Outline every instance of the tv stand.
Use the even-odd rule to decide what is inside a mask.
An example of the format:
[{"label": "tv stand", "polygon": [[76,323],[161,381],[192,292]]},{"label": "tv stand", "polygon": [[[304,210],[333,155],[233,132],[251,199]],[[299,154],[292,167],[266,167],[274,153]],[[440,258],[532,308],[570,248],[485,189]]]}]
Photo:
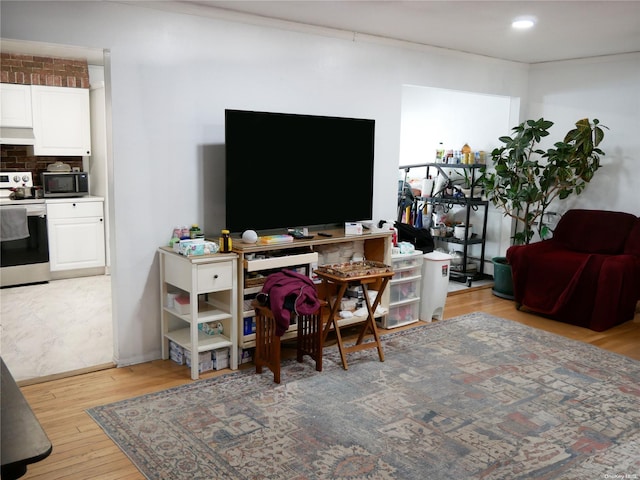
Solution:
[{"label": "tv stand", "polygon": [[[367,231],[361,235],[344,235],[344,228],[323,228],[322,232],[330,236],[322,236],[317,232],[308,232],[314,237],[309,239],[294,239],[291,243],[266,245],[245,243],[239,238],[233,238],[233,251],[238,257],[237,261],[238,320],[238,347],[242,351],[255,347],[254,310],[250,302],[261,289],[267,275],[284,268],[294,268],[313,277],[312,271],[317,267],[320,258],[327,258],[323,253],[330,250],[346,249],[352,242],[363,242],[364,258],[391,265],[392,231],[371,232]],[[283,335],[282,340],[296,338],[297,326],[292,324],[288,331]],[[320,297],[324,298],[334,292],[325,292],[321,280],[317,279],[316,283]],[[381,305],[388,308],[388,293],[384,293]],[[239,362],[249,359],[240,357]]]}]

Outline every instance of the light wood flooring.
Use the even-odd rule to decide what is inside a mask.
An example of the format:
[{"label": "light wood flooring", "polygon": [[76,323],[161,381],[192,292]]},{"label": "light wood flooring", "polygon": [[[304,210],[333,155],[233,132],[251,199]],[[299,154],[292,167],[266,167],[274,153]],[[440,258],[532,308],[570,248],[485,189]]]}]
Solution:
[{"label": "light wood flooring", "polygon": [[[53,444],[53,453],[46,459],[29,467],[24,479],[107,480],[145,480],[138,470],[85,412],[87,408],[113,402],[191,382],[188,370],[169,361],[155,361],[130,367],[109,369],[21,387],[23,392]],[[556,322],[516,310],[513,302],[493,296],[490,289],[478,289],[452,294],[448,297],[444,317],[449,318],[476,311],[481,311],[588,343],[640,360],[640,314],[638,310],[633,320],[601,333]],[[208,378],[221,372],[203,374],[203,378]],[[251,364],[242,367],[252,368]]]}]

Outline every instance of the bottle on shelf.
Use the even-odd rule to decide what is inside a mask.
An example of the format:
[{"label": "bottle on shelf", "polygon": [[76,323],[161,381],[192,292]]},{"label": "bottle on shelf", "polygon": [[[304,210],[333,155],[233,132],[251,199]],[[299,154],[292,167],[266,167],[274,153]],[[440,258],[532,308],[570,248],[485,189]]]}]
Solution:
[{"label": "bottle on shelf", "polygon": [[443,146],[443,142],[439,142],[439,145],[436,151],[435,163],[441,163],[444,161],[445,155],[445,151]]},{"label": "bottle on shelf", "polygon": [[220,253],[230,253],[232,249],[232,240],[230,235],[230,231],[226,229],[225,229],[221,231],[220,244],[219,249],[220,247]]},{"label": "bottle on shelf", "polygon": [[195,239],[201,237],[202,235],[201,229],[200,229],[198,224],[193,224],[189,230],[190,236],[191,239]]},{"label": "bottle on shelf", "polygon": [[430,174],[427,178],[426,176],[422,181],[421,190],[421,196],[424,197],[431,197],[433,189],[434,184],[434,180],[432,178]]},{"label": "bottle on shelf", "polygon": [[169,246],[172,247],[175,243],[179,243],[182,230],[180,227],[174,227],[172,234],[172,236],[169,242]]},{"label": "bottle on shelf", "polygon": [[475,157],[471,150],[470,146],[466,143],[465,143],[462,148],[461,153],[462,151],[462,162],[460,163],[467,164],[471,164],[475,163]]}]

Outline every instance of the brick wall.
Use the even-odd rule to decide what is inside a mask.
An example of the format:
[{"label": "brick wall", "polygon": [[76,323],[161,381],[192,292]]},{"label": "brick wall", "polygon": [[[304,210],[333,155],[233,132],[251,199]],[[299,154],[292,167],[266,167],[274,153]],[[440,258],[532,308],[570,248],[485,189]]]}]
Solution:
[{"label": "brick wall", "polygon": [[90,88],[87,60],[68,59],[5,53],[0,53],[0,82],[5,83],[32,85],[40,85],[77,88]]},{"label": "brick wall", "polygon": [[21,171],[31,171],[33,176],[33,181],[35,186],[41,186],[41,173],[46,171],[48,165],[57,161],[68,164],[72,167],[78,167],[81,171],[83,167],[82,157],[76,156],[66,156],[62,157],[52,156],[33,156],[30,148],[26,146],[10,145],[2,145],[0,152],[0,171],[6,172]]}]

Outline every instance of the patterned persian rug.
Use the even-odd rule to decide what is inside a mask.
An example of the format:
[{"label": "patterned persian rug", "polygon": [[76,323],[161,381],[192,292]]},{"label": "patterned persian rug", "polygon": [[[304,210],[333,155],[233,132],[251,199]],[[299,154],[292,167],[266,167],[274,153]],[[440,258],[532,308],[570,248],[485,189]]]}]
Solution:
[{"label": "patterned persian rug", "polygon": [[281,479],[285,480],[338,479],[463,479],[640,479],[640,362],[584,344],[482,313],[475,313],[409,330],[383,335],[385,362],[379,362],[375,349],[348,354],[349,371],[342,370],[336,346],[325,347],[324,372],[315,372],[313,361],[283,363],[282,384],[275,385],[270,371],[257,376],[253,370],[246,370],[91,409],[87,411],[148,479]]}]

